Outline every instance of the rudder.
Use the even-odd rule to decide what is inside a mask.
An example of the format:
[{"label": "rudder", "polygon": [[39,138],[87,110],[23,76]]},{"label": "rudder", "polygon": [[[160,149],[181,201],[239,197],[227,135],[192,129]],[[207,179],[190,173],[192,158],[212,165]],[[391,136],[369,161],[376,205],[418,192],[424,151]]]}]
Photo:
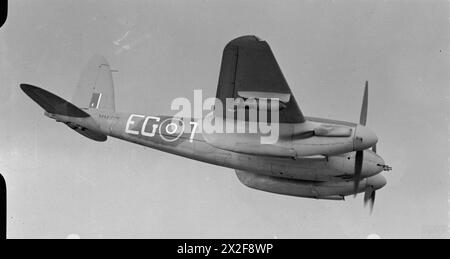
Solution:
[{"label": "rudder", "polygon": [[89,61],[88,65],[86,66],[81,74],[75,93],[71,101],[76,105],[81,108],[99,109],[104,110],[115,111],[115,104],[114,89],[111,69],[106,59],[100,55],[94,55]]}]

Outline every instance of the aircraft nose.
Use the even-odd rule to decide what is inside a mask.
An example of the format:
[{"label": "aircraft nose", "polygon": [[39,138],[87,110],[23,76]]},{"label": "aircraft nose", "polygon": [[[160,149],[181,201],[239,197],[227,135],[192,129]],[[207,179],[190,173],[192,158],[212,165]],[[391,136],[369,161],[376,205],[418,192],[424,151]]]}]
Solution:
[{"label": "aircraft nose", "polygon": [[372,131],[367,127],[360,125],[359,124],[356,128],[354,140],[354,149],[355,151],[364,150],[369,148],[375,145],[378,141],[378,139],[374,132]]},{"label": "aircraft nose", "polygon": [[367,186],[371,186],[376,190],[383,188],[387,183],[386,179],[383,175],[379,174],[376,175],[368,178],[367,179],[366,184]]}]

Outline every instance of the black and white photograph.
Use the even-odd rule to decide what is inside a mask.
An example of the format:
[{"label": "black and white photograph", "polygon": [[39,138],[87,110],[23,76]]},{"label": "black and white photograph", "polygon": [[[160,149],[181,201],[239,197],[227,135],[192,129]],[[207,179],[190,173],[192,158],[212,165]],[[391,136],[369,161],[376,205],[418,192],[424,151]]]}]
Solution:
[{"label": "black and white photograph", "polygon": [[[288,239],[443,239],[449,238],[450,92],[450,1],[438,0],[279,0],[10,0],[2,7],[6,22],[0,22],[0,239],[168,239],[174,242],[172,254],[208,256],[223,254],[266,255],[277,252],[277,242]],[[217,245],[198,245],[194,240],[217,240]]]}]

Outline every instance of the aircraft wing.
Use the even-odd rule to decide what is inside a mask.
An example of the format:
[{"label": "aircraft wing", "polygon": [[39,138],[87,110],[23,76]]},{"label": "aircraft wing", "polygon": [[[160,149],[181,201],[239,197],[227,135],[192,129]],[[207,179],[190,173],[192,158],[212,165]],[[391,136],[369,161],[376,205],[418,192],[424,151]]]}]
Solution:
[{"label": "aircraft wing", "polygon": [[280,123],[303,123],[305,119],[286,81],[274,56],[267,42],[262,41],[255,36],[244,36],[233,40],[227,44],[223,52],[217,92],[216,98],[220,99],[224,105],[226,102],[226,98],[267,98],[278,98],[280,101],[280,110],[279,117]]}]

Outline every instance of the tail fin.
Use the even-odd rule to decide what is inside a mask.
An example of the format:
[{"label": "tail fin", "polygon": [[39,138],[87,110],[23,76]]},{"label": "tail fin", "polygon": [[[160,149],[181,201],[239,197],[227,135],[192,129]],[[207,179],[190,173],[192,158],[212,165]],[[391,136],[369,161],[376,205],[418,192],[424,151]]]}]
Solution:
[{"label": "tail fin", "polygon": [[99,55],[95,55],[90,60],[88,64],[83,71],[81,75],[74,95],[72,101],[74,104],[81,108],[101,109],[104,110],[115,111],[115,103],[113,82],[111,70],[109,65],[105,58]]}]

